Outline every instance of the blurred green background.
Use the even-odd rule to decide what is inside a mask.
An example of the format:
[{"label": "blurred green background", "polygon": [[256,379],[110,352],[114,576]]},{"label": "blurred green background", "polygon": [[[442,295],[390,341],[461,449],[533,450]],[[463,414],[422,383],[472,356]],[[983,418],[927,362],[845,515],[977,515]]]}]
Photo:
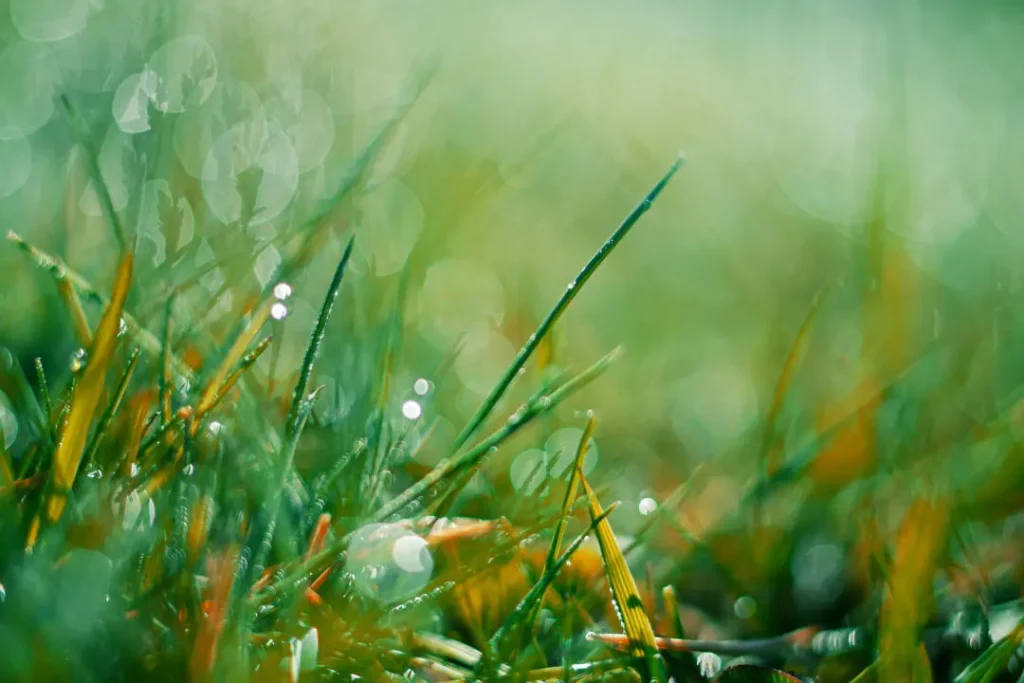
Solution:
[{"label": "blurred green background", "polygon": [[[373,374],[342,325],[384,325],[405,272],[409,282],[401,356],[395,366],[396,412],[420,377],[438,385],[421,419],[439,419],[435,443],[440,454],[580,267],[681,151],[688,162],[649,213],[583,292],[556,331],[554,364],[579,368],[621,343],[625,358],[549,426],[579,430],[585,408],[599,415],[598,463],[636,524],[644,497],[663,495],[700,461],[717,480],[707,493],[718,511],[757,470],[756,449],[782,366],[814,297],[828,290],[778,423],[794,444],[808,437],[872,377],[881,385],[924,356],[934,341],[953,351],[934,360],[916,390],[957,387],[950,413],[982,416],[1004,405],[1021,377],[1013,354],[1024,238],[1021,228],[1024,77],[1020,64],[1024,11],[1017,2],[782,2],[429,2],[5,0],[0,35],[0,222],[43,250],[58,255],[100,290],[108,292],[117,256],[75,137],[54,99],[67,94],[85,124],[116,207],[139,239],[137,281],[128,309],[157,331],[168,291],[198,277],[175,305],[200,351],[222,344],[282,258],[275,247],[253,256],[258,246],[300,223],[330,194],[360,151],[409,98],[422,72],[434,73],[358,193],[338,216],[333,241],[294,282],[287,316],[275,323],[275,351],[260,360],[262,372],[285,378],[297,367],[320,297],[352,226],[357,250],[341,302],[349,317],[329,338],[323,379],[332,399],[322,408],[340,418]],[[0,339],[27,369],[38,355],[58,382],[66,380],[76,341],[53,281],[10,245],[0,248]],[[513,485],[530,487],[518,455],[548,438],[539,432],[520,439],[489,463],[492,480],[513,470]],[[461,349],[444,378],[432,375],[461,339]]]}]

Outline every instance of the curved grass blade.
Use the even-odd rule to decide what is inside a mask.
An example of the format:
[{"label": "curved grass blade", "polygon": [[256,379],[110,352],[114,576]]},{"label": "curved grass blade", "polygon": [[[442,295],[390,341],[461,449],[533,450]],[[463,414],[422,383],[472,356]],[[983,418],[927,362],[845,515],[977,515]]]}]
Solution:
[{"label": "curved grass blade", "polygon": [[59,519],[66,505],[67,497],[79,469],[89,431],[99,400],[104,388],[106,371],[117,341],[122,311],[131,285],[133,262],[133,253],[127,252],[123,257],[117,273],[109,306],[100,321],[91,350],[90,359],[73,391],[67,422],[61,434],[54,457],[48,494],[41,513],[37,513],[29,532],[27,547],[32,548],[38,535],[41,517],[51,524]]},{"label": "curved grass blade", "polygon": [[681,166],[684,158],[680,155],[663,176],[584,266],[577,276],[568,285],[566,290],[518,353],[515,359],[454,441],[453,452],[458,451],[474,434],[491,413],[520,370],[548,334],[551,329],[593,274],[649,208]]},{"label": "curved grass blade", "polygon": [[644,609],[636,582],[629,569],[624,556],[609,522],[604,517],[604,511],[585,476],[580,472],[579,477],[587,497],[591,516],[595,522],[600,518],[596,526],[598,540],[606,572],[612,591],[612,598],[624,631],[629,640],[631,650],[634,655],[642,656],[647,660],[650,675],[660,683],[664,683],[667,677],[664,662],[659,653],[652,625]]}]

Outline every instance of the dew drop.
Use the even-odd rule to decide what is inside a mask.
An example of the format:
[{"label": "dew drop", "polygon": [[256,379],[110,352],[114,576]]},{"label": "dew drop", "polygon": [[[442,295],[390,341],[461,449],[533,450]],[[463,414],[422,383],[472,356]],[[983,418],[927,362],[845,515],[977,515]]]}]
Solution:
[{"label": "dew drop", "polygon": [[742,596],[734,602],[733,611],[737,618],[745,620],[749,619],[755,614],[757,606],[755,600],[750,596]]},{"label": "dew drop", "polygon": [[72,353],[70,364],[70,368],[73,373],[77,373],[84,367],[87,362],[87,354],[84,348],[79,348]]},{"label": "dew drop", "polygon": [[288,315],[288,309],[286,305],[280,302],[277,302],[272,305],[270,312],[271,317],[276,320],[280,320],[284,318]]},{"label": "dew drop", "polygon": [[658,507],[657,501],[653,498],[648,496],[640,500],[638,507],[640,514],[644,516],[650,516]]},{"label": "dew drop", "polygon": [[430,382],[424,378],[419,378],[414,382],[413,389],[416,394],[420,396],[423,396],[429,393],[431,386]]},{"label": "dew drop", "polygon": [[404,417],[410,420],[416,420],[420,418],[422,414],[422,407],[416,400],[408,400],[403,403],[401,410]]},{"label": "dew drop", "polygon": [[289,298],[293,292],[291,285],[286,282],[280,282],[274,286],[273,293],[275,298],[281,301],[283,301]]}]

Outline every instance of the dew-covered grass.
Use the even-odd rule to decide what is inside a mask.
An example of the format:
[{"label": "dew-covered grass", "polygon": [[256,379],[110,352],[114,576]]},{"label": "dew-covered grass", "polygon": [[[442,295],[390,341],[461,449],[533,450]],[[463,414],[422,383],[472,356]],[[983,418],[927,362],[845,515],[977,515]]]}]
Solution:
[{"label": "dew-covered grass", "polygon": [[783,7],[691,2],[561,4],[253,2],[136,3],[129,0],[8,0],[0,28],[0,387],[0,680],[381,681],[928,681],[1013,681],[1022,676],[1021,515],[1020,215],[1020,11],[1010,3],[798,3]]}]

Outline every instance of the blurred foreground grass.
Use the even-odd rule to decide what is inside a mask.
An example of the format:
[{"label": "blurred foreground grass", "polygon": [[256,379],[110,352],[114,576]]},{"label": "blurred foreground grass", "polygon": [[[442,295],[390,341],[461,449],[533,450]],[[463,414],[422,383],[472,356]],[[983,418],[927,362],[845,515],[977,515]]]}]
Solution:
[{"label": "blurred foreground grass", "polygon": [[[826,681],[867,680],[1016,680],[1022,528],[1021,273],[1021,9],[1013,3],[726,3],[562,4],[247,2],[168,3],[8,0],[0,34],[0,219],[13,233],[0,253],[0,423],[3,433],[0,538],[0,670],[3,680],[232,680],[673,677],[679,682],[718,675],[722,681],[772,680],[748,660]],[[689,161],[582,292],[565,286],[682,149]],[[530,337],[565,292],[580,294],[547,335]],[[590,524],[596,532],[565,565],[555,561]]]}]

